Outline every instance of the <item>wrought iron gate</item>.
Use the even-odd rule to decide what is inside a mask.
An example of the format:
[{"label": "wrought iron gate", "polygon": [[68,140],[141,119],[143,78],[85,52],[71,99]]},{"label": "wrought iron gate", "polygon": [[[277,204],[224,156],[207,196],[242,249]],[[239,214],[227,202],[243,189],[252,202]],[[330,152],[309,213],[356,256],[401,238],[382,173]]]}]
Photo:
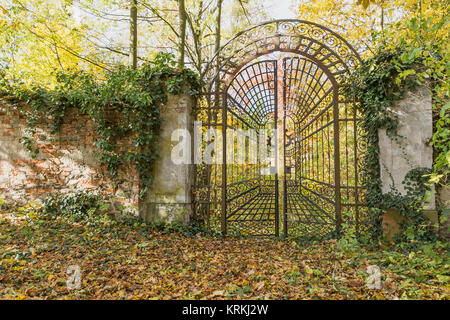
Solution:
[{"label": "wrought iron gate", "polygon": [[306,234],[323,235],[334,230],[340,223],[341,208],[340,201],[340,186],[339,143],[335,143],[339,138],[339,113],[337,107],[337,91],[329,76],[324,68],[311,60],[299,57],[283,59],[283,87],[284,119],[284,228],[284,235],[295,234]]},{"label": "wrought iron gate", "polygon": [[[357,232],[362,225],[365,209],[359,169],[365,146],[354,101],[345,101],[341,95],[343,76],[350,73],[360,60],[355,50],[341,37],[325,27],[310,22],[298,20],[282,20],[264,23],[239,34],[228,42],[208,65],[204,77],[209,78],[210,87],[201,97],[195,110],[198,127],[223,151],[214,153],[215,163],[196,163],[194,167],[194,216],[205,221],[209,227],[220,229],[223,233],[248,236],[278,236],[281,232],[285,236],[322,236],[328,233],[340,230],[343,222],[355,227]],[[269,163],[262,161],[258,136],[270,130],[276,132],[276,139],[267,141],[267,148],[275,152]],[[248,158],[239,158],[239,149],[247,150],[253,142],[258,145],[258,152],[252,163]],[[205,151],[208,144],[198,142],[194,133],[193,150]],[[258,58],[273,52],[285,52],[284,56],[274,59]],[[221,134],[208,135],[211,128],[217,129]]]},{"label": "wrought iron gate", "polygon": [[[227,161],[224,168],[226,175],[226,208],[225,221],[228,232],[237,235],[269,236],[273,235],[278,236],[279,232],[279,209],[278,172],[273,170],[277,168],[278,157],[276,152],[272,163],[264,163],[259,151],[253,164],[247,159],[237,159],[234,154],[235,149],[244,155],[249,151],[244,139],[235,139],[228,134],[226,138],[226,147]],[[231,82],[227,91],[226,116],[226,131],[232,130],[242,134],[252,128],[257,135],[249,136],[248,147],[253,141],[253,146],[259,149],[258,138],[262,131],[270,127],[276,131],[278,122],[277,65],[277,60],[267,60],[251,64],[240,71]],[[276,148],[276,144],[268,147]]]}]

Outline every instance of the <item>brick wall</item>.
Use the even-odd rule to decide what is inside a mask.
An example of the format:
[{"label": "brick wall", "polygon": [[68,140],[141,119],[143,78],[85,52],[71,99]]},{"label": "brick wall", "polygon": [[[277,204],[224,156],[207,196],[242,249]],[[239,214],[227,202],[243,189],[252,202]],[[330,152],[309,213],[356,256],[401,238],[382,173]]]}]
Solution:
[{"label": "brick wall", "polygon": [[[24,135],[27,127],[27,119],[16,110],[4,99],[0,99],[0,196],[8,203],[24,203],[38,199],[43,199],[49,192],[68,192],[78,190],[90,190],[103,194],[111,199],[117,209],[119,204],[125,206],[135,212],[138,206],[139,181],[135,169],[131,167],[119,173],[113,182],[105,173],[105,169],[100,167],[95,157],[96,149],[93,145],[95,138],[95,125],[87,116],[79,116],[75,110],[69,110],[64,118],[62,126],[56,134],[50,134],[49,121],[38,126],[32,141],[36,143],[40,151],[37,158],[33,159],[21,143],[21,139]],[[25,111],[28,106],[24,105],[17,108]]]}]

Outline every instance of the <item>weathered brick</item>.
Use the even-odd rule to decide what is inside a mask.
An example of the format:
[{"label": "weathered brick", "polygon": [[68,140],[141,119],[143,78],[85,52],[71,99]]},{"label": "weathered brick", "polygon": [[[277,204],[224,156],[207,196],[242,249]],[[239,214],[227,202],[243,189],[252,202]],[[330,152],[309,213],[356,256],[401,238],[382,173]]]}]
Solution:
[{"label": "weathered brick", "polygon": [[[38,159],[32,159],[25,150],[20,140],[27,125],[27,119],[18,112],[10,108],[6,102],[0,99],[0,141],[3,153],[10,158],[0,160],[0,196],[7,200],[11,199],[24,203],[43,198],[52,192],[69,192],[82,189],[96,191],[108,197],[116,197],[116,190],[120,189],[120,195],[129,195],[116,201],[127,206],[137,206],[137,192],[139,192],[139,182],[134,175],[134,168],[127,168],[131,171],[119,173],[118,181],[122,181],[118,187],[105,173],[105,168],[84,159],[91,159],[93,154],[97,151],[93,145],[96,135],[94,122],[86,116],[80,116],[74,111],[68,112],[58,133],[52,135],[50,131],[51,119],[43,119],[44,122],[39,125],[33,138],[38,142],[37,146],[40,151]],[[125,141],[118,144],[126,145]]]}]

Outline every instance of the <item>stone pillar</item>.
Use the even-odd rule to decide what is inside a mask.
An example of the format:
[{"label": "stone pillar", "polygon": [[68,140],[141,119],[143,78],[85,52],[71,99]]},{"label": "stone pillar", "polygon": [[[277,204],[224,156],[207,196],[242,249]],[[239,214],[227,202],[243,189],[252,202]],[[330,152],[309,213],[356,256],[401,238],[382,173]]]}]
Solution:
[{"label": "stone pillar", "polygon": [[[404,98],[396,102],[392,112],[398,117],[399,123],[397,130],[399,137],[398,141],[393,141],[386,133],[385,129],[378,130],[380,154],[379,157],[381,172],[382,192],[385,193],[391,191],[393,187],[403,195],[406,195],[405,187],[402,183],[407,173],[412,169],[420,167],[428,168],[432,168],[433,162],[433,150],[429,143],[432,137],[432,100],[430,90],[424,86],[420,86],[414,91],[410,91],[405,94]],[[386,228],[396,229],[400,219],[399,215],[394,210],[389,210],[383,219],[385,223],[391,225]],[[426,204],[426,215],[430,216],[431,220],[436,220],[437,216],[433,210],[435,210],[435,199]]]},{"label": "stone pillar", "polygon": [[162,123],[162,127],[159,142],[159,157],[156,161],[152,186],[146,199],[139,207],[140,215],[145,221],[158,221],[167,223],[178,222],[188,222],[192,212],[191,189],[193,181],[192,168],[192,164],[175,164],[171,159],[172,149],[179,142],[172,142],[172,133],[178,129],[184,129],[190,132],[193,125],[193,118],[192,109],[194,102],[193,98],[187,95],[181,95],[173,96],[169,95],[168,101],[161,111]]}]

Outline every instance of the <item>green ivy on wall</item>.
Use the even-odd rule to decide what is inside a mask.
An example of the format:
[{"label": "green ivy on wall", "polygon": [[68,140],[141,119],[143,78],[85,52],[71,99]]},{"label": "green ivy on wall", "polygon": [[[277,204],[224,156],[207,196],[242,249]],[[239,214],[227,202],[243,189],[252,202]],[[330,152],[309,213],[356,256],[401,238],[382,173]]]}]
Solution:
[{"label": "green ivy on wall", "polygon": [[[442,89],[440,82],[435,80],[443,78],[442,70],[443,58],[437,53],[423,48],[417,47],[410,50],[399,48],[388,50],[382,50],[372,57],[364,61],[359,69],[348,79],[344,92],[349,98],[359,102],[358,107],[362,117],[362,125],[365,130],[368,148],[365,157],[365,164],[363,170],[363,183],[367,189],[367,204],[370,210],[369,219],[370,233],[373,238],[377,238],[382,235],[381,217],[387,209],[396,209],[405,219],[399,239],[404,240],[434,240],[434,235],[423,214],[423,201],[430,192],[432,184],[447,181],[449,174],[449,164],[448,159],[441,160],[449,150],[448,127],[443,130],[442,126],[448,125],[448,106],[439,105],[445,100],[436,101],[435,97],[443,94],[435,94]],[[433,95],[433,110],[443,108],[434,131],[432,143],[435,151],[441,152],[434,162],[433,171],[425,168],[417,168],[408,172],[403,183],[407,194],[402,196],[397,190],[393,189],[387,194],[381,193],[381,183],[379,158],[378,129],[385,129],[388,136],[394,141],[399,143],[399,138],[397,134],[398,120],[390,111],[396,101],[402,98],[405,92],[425,83],[429,85]]]},{"label": "green ivy on wall", "polygon": [[[159,53],[154,60],[154,64],[145,64],[138,69],[122,66],[108,75],[107,79],[101,82],[96,81],[92,75],[82,71],[74,73],[58,72],[56,76],[57,83],[55,89],[48,89],[37,86],[27,88],[17,82],[12,82],[0,77],[0,96],[5,96],[12,102],[25,102],[31,106],[31,111],[27,115],[27,127],[28,135],[22,139],[22,143],[35,158],[40,150],[34,146],[33,136],[42,119],[50,120],[51,133],[56,133],[60,127],[69,108],[74,108],[82,115],[88,115],[95,123],[97,138],[94,144],[99,151],[99,159],[102,165],[105,165],[110,176],[115,177],[119,169],[126,164],[134,164],[140,179],[140,198],[144,197],[152,183],[154,163],[158,155],[158,138],[161,127],[161,106],[167,102],[168,94],[187,94],[194,96],[198,93],[199,87],[198,79],[195,73],[188,69],[176,69],[173,54]],[[117,141],[129,141],[127,145],[119,145]]]}]

